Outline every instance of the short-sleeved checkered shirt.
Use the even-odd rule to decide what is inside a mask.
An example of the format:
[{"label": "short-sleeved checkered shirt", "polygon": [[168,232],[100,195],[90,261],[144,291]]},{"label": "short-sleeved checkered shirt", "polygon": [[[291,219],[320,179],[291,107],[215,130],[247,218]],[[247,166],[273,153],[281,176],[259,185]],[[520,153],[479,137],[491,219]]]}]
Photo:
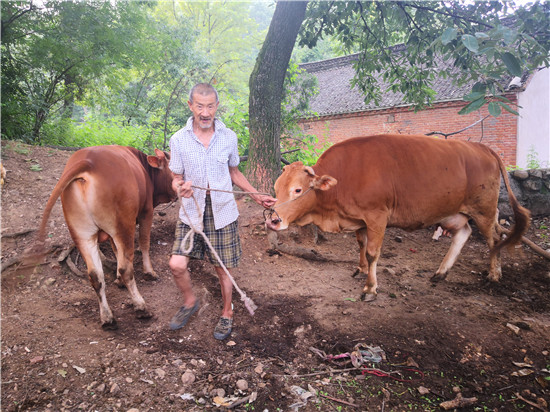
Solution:
[{"label": "short-sleeved checkered shirt", "polygon": [[[215,119],[215,131],[207,149],[193,132],[193,117],[189,117],[185,127],[176,132],[170,139],[170,161],[169,166],[172,172],[183,176],[185,181],[191,180],[194,186],[207,187],[211,189],[232,190],[232,183],[228,168],[238,166],[240,158],[238,152],[237,137],[235,133],[224,125],[220,120]],[[239,215],[237,205],[233,194],[211,190],[210,192],[215,226],[216,230],[222,228],[235,221]],[[192,225],[198,228],[202,228],[202,222],[199,222],[199,213],[192,197],[183,199],[183,205]],[[205,208],[206,190],[194,189],[194,195],[203,215]],[[184,223],[191,225],[184,212],[181,208],[178,216]]]}]

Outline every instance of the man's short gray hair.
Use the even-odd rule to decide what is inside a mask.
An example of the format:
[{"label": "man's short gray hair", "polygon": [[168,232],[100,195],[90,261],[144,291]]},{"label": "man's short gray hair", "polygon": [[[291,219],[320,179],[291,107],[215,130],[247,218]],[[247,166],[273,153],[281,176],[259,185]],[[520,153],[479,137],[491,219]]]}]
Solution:
[{"label": "man's short gray hair", "polygon": [[217,104],[219,100],[218,94],[215,88],[211,85],[207,83],[200,83],[193,86],[193,87],[190,92],[189,96],[189,100],[192,105],[193,101],[193,96],[194,94],[198,94],[204,96],[210,95],[211,94],[215,94]]}]

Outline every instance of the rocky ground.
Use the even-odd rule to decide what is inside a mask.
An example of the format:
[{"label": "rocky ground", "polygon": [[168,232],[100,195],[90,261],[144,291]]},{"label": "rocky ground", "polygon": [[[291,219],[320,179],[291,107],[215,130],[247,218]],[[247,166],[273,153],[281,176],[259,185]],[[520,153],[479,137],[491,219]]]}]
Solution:
[{"label": "rocky ground", "polygon": [[[1,402],[4,411],[186,411],[227,408],[232,410],[369,411],[441,410],[467,404],[462,410],[546,411],[550,402],[550,263],[523,246],[503,255],[503,280],[497,284],[486,282],[489,250],[475,229],[447,280],[434,286],[429,280],[449,247],[450,239],[431,240],[433,231],[425,230],[409,233],[391,229],[387,231],[379,269],[379,297],[374,303],[358,301],[365,279],[352,277],[359,253],[354,234],[328,234],[316,245],[311,227],[294,228],[280,235],[279,241],[288,246],[315,250],[324,261],[270,253],[260,208],[245,198],[239,199],[240,229],[244,253],[241,266],[232,272],[238,284],[259,308],[252,317],[235,292],[235,330],[224,343],[211,336],[220,312],[221,294],[211,265],[195,261],[192,268],[193,284],[203,303],[200,311],[183,330],[169,331],[168,321],[182,303],[169,273],[168,262],[178,207],[157,207],[152,234],[152,260],[160,279],[155,282],[143,280],[139,254],[136,258],[137,284],[155,317],[147,322],[135,318],[127,291],[108,281],[107,295],[120,327],[115,331],[103,331],[100,325],[97,299],[89,283],[56,258],[72,244],[58,202],[49,221],[48,242],[52,250],[45,264],[28,267],[20,256],[31,244],[44,206],[71,152],[4,141],[2,145],[2,162],[8,173],[2,192],[2,381]],[[535,218],[527,236],[545,249],[550,248],[550,218]],[[69,257],[81,271],[86,271],[76,250]],[[101,249],[112,259],[107,243]]]}]

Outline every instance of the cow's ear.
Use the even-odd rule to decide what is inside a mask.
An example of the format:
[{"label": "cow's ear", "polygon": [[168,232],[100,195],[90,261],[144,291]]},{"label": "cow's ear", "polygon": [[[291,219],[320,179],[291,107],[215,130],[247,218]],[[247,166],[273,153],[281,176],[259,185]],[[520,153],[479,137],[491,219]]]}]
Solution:
[{"label": "cow's ear", "polygon": [[315,177],[315,173],[312,167],[308,166],[304,167],[305,172],[311,177]]},{"label": "cow's ear", "polygon": [[155,151],[155,155],[160,159],[165,159],[165,157],[166,157],[164,152],[156,148],[153,150]]},{"label": "cow's ear", "polygon": [[337,184],[337,180],[334,178],[328,175],[324,175],[320,177],[315,177],[315,178],[312,183],[312,187],[315,189],[326,191]]},{"label": "cow's ear", "polygon": [[149,165],[155,168],[162,169],[163,169],[164,166],[162,160],[161,162],[161,158],[156,156],[149,156],[151,155],[147,156],[147,161]]}]

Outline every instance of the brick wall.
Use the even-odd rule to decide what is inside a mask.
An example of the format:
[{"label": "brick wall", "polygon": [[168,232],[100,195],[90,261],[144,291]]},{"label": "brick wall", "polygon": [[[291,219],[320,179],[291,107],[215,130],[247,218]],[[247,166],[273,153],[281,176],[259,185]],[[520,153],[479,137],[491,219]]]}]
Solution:
[{"label": "brick wall", "polygon": [[[386,133],[411,134],[425,134],[433,131],[447,133],[456,132],[478,121],[488,114],[486,106],[481,110],[465,115],[459,115],[458,111],[464,106],[466,102],[457,101],[451,102],[437,103],[434,107],[417,112],[412,111],[407,107],[378,110],[342,115],[327,116],[314,120],[306,120],[300,123],[306,133],[316,135],[321,144],[326,141],[336,143],[351,137],[355,137]],[[517,116],[504,111],[498,118],[490,117],[465,131],[448,138],[474,141],[486,144],[499,154],[506,166],[516,165],[517,129]],[[515,102],[515,95],[506,97]],[[440,139],[445,137],[438,135]]]}]

